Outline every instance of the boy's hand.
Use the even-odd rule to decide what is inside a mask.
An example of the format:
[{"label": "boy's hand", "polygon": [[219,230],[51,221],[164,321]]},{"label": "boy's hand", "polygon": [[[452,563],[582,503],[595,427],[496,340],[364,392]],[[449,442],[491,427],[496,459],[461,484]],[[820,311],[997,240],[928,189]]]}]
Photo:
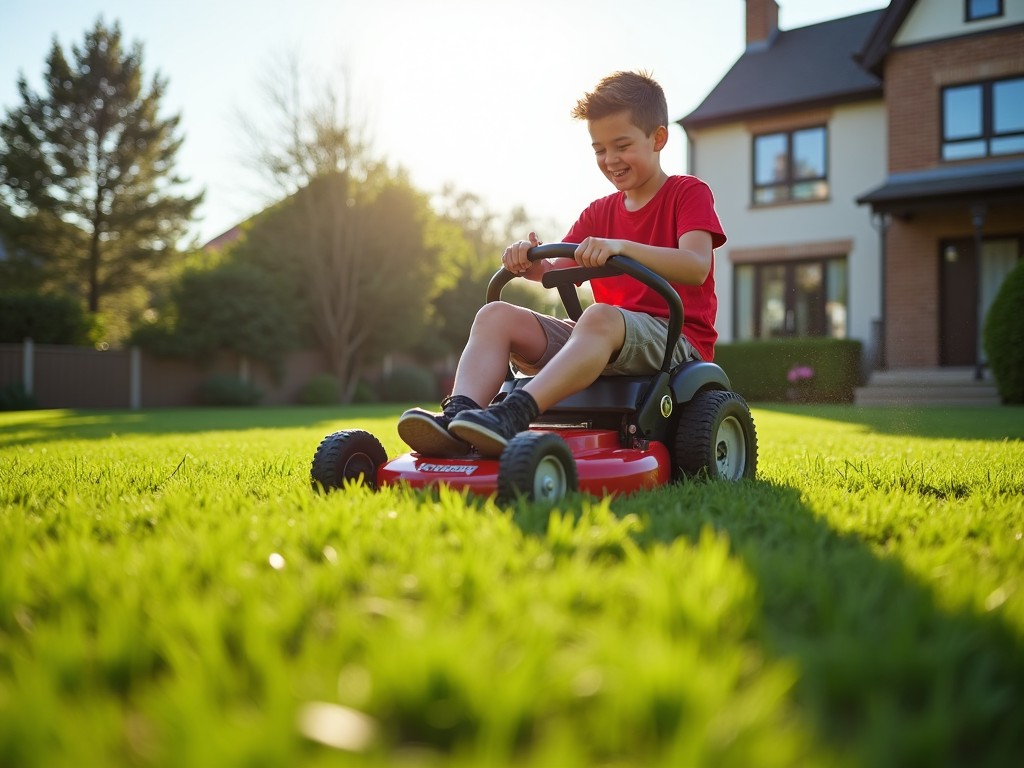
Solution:
[{"label": "boy's hand", "polygon": [[529,249],[542,244],[534,232],[529,232],[529,240],[521,240],[512,244],[505,249],[501,261],[503,267],[514,274],[524,276],[530,279],[537,279],[546,269],[545,261],[530,262],[527,256]]},{"label": "boy's hand", "polygon": [[599,267],[604,265],[611,256],[620,254],[623,246],[621,240],[592,237],[588,237],[581,242],[574,252],[575,259],[578,264],[585,267]]}]

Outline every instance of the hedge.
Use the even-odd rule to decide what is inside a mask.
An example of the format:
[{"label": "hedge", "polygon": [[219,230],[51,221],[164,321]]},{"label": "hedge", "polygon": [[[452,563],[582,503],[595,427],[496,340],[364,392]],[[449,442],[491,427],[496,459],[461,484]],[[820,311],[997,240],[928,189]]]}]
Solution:
[{"label": "hedge", "polygon": [[[749,401],[784,401],[796,399],[807,402],[853,403],[855,388],[862,382],[862,342],[854,340],[823,338],[801,338],[721,343],[716,345],[714,361],[721,366],[729,377],[733,389]],[[810,369],[813,374],[810,379],[795,383],[789,381],[790,372],[800,368]]]},{"label": "hedge", "polygon": [[988,363],[993,373],[1002,401],[1007,404],[1024,404],[1024,308],[1024,261],[1020,261],[1005,279],[990,308],[984,324],[984,348]]}]

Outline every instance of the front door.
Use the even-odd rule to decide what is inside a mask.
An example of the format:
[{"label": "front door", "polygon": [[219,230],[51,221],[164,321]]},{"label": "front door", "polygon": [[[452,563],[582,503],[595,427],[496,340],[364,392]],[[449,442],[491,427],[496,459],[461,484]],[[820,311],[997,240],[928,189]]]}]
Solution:
[{"label": "front door", "polygon": [[[979,323],[979,273],[973,238],[944,241],[940,244],[941,306],[940,345],[940,363],[944,366],[972,366],[976,364],[982,344],[983,323]],[[981,318],[985,317],[1003,282],[1020,258],[1021,242],[1019,238],[1000,238],[983,240],[980,276],[981,284]]]}]

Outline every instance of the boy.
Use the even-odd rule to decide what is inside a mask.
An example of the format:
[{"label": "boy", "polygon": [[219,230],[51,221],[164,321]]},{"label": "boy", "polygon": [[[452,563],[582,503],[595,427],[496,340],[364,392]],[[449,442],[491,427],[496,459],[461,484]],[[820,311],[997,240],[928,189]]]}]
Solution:
[{"label": "boy", "polygon": [[[428,456],[464,456],[473,445],[484,457],[498,457],[510,440],[549,407],[589,385],[602,374],[639,375],[655,373],[661,366],[665,348],[668,308],[661,297],[632,278],[623,275],[591,281],[595,300],[575,324],[500,301],[485,304],[478,312],[458,367],[452,395],[443,401],[441,414],[414,408],[400,416],[398,433],[413,450]],[[538,281],[547,270],[572,266],[601,267],[611,255],[625,254],[667,279],[680,294],[684,305],[683,332],[675,347],[673,366],[687,359],[713,360],[717,303],[714,287],[713,250],[726,242],[707,184],[691,176],[668,176],[660,166],[660,153],[668,139],[666,99],[660,86],[645,73],[619,72],[604,78],[593,91],[579,100],[572,115],[587,122],[598,167],[618,191],[589,205],[563,240],[578,244],[574,258],[528,262],[527,251],[541,243],[533,233],[505,249],[501,264],[513,273]],[[518,369],[534,378],[498,403],[485,407],[500,390],[510,358]]]}]

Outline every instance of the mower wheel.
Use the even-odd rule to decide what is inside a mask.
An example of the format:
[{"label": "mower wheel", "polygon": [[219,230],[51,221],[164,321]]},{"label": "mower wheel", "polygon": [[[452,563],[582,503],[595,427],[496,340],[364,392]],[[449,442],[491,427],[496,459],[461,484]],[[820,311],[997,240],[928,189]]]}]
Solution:
[{"label": "mower wheel", "polygon": [[342,488],[349,481],[358,481],[376,490],[377,469],[388,460],[382,444],[371,433],[361,430],[343,430],[329,435],[322,440],[313,458],[311,469],[311,480],[314,490],[326,492]]},{"label": "mower wheel", "polygon": [[578,479],[575,460],[567,443],[557,435],[549,432],[527,431],[519,434],[510,441],[501,455],[498,476],[498,500],[502,503],[511,502],[520,497],[530,500],[553,504],[578,489]]},{"label": "mower wheel", "polygon": [[698,393],[681,408],[675,440],[675,460],[678,472],[685,477],[706,476],[711,479],[733,481],[756,477],[757,445],[756,431],[748,405],[740,395],[732,391],[706,390]]}]

